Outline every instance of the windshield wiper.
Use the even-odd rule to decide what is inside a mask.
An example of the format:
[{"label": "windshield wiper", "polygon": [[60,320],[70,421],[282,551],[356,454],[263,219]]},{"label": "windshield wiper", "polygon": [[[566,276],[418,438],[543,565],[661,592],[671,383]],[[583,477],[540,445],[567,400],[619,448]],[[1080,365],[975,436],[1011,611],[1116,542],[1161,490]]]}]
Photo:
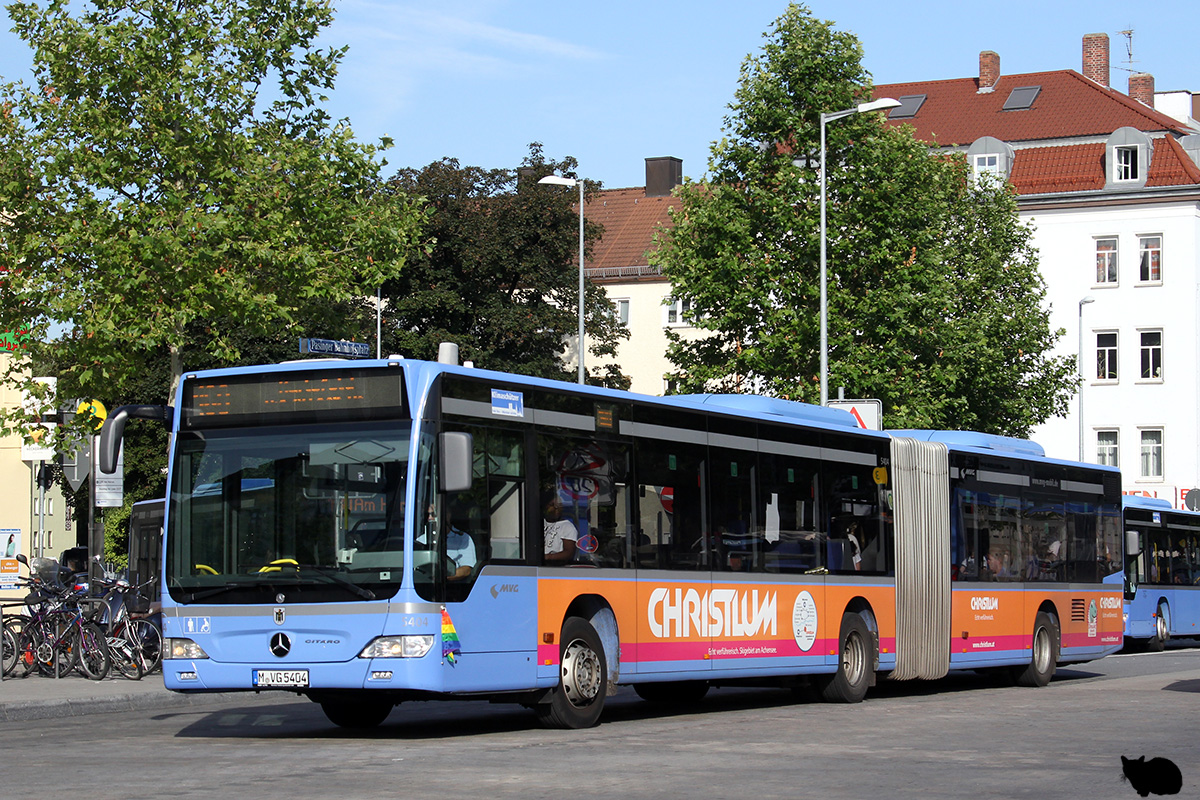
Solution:
[{"label": "windshield wiper", "polygon": [[375,593],[368,589],[343,578],[336,571],[322,566],[307,564],[300,564],[296,566],[296,570],[310,570],[315,572],[326,578],[333,583],[344,588],[365,599],[370,600],[376,599]]},{"label": "windshield wiper", "polygon": [[[193,592],[189,596],[188,603],[194,603],[201,600],[231,591],[248,589],[250,590],[279,585],[279,573],[267,573],[274,577],[244,582],[230,582],[223,585]],[[375,593],[341,577],[335,571],[320,566],[303,564],[294,566],[294,570],[311,570],[339,587],[347,589],[358,596],[368,600],[376,599]],[[297,581],[301,576],[284,573],[285,578]],[[290,570],[293,565],[288,565]]]},{"label": "windshield wiper", "polygon": [[193,603],[203,599],[221,594],[230,591],[246,588],[246,584],[236,583],[226,583],[225,585],[210,588],[205,590],[192,592],[189,596],[187,603]]}]

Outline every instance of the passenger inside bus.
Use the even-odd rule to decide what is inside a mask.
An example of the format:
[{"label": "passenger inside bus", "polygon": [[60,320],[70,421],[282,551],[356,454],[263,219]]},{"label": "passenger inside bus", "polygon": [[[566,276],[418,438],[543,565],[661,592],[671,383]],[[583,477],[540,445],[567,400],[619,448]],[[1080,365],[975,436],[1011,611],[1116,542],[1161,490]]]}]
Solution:
[{"label": "passenger inside bus", "polygon": [[549,565],[561,565],[570,563],[575,556],[578,537],[578,532],[574,524],[564,517],[562,505],[557,489],[550,489],[543,492],[542,497],[544,524],[544,560]]}]

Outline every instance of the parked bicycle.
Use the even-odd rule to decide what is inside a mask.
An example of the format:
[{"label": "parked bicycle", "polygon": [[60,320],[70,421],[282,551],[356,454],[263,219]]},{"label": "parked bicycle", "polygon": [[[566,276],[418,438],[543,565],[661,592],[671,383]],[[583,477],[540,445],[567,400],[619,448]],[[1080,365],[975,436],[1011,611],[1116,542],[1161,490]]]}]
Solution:
[{"label": "parked bicycle", "polygon": [[5,651],[3,662],[6,674],[23,677],[33,671],[62,678],[76,668],[87,677],[94,680],[102,680],[111,668],[111,658],[103,631],[86,610],[94,601],[73,585],[65,585],[61,582],[58,564],[54,559],[36,558],[30,561],[19,555],[18,560],[30,568],[30,577],[19,582],[29,590],[24,600],[25,613],[5,616],[6,641],[15,645],[12,651]]},{"label": "parked bicycle", "polygon": [[143,590],[153,582],[148,581],[135,587],[124,576],[116,577],[107,572],[105,579],[94,581],[95,586],[103,591],[100,622],[105,632],[106,639],[114,664],[122,675],[135,680],[158,669],[161,665],[162,649],[161,633],[145,614],[132,610],[139,607]]}]

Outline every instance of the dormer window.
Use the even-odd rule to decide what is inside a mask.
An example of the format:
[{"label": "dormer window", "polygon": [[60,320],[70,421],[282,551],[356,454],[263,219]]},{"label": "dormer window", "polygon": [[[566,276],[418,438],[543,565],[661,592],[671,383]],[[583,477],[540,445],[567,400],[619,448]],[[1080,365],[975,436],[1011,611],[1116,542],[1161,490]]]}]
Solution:
[{"label": "dormer window", "polygon": [[1132,127],[1122,127],[1109,136],[1106,145],[1107,188],[1140,188],[1145,186],[1152,153],[1152,144],[1148,135]]},{"label": "dormer window", "polygon": [[1000,158],[999,154],[994,153],[975,155],[973,170],[977,184],[990,179],[1002,181],[1003,177],[1000,170]]},{"label": "dormer window", "polygon": [[1011,173],[1014,157],[1014,150],[1010,145],[996,138],[984,136],[972,143],[967,151],[967,157],[976,185],[990,184],[1001,185],[1008,180]]},{"label": "dormer window", "polygon": [[1136,181],[1140,178],[1139,170],[1138,147],[1134,146],[1114,147],[1114,170],[1114,181]]}]

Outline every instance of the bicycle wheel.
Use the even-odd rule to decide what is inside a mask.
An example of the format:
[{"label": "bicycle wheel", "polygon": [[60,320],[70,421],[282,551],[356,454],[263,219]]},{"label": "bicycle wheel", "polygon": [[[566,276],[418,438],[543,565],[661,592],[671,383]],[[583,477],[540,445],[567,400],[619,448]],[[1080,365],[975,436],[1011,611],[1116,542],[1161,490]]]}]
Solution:
[{"label": "bicycle wheel", "polygon": [[17,655],[19,651],[17,634],[6,624],[0,632],[0,642],[2,642],[2,661],[0,661],[0,671],[6,676],[12,673],[14,667],[17,661]]},{"label": "bicycle wheel", "polygon": [[104,633],[97,624],[89,622],[81,625],[77,630],[79,649],[77,665],[85,677],[94,680],[103,680],[107,675],[111,667],[111,658]]},{"label": "bicycle wheel", "polygon": [[128,622],[132,640],[138,643],[143,656],[143,668],[145,674],[150,674],[160,668],[162,659],[162,636],[160,630],[148,619],[135,619]]},{"label": "bicycle wheel", "polygon": [[126,624],[114,635],[108,638],[109,649],[113,664],[122,675],[131,680],[140,680],[144,673],[143,658],[141,651],[131,637],[133,628]]},{"label": "bicycle wheel", "polygon": [[49,619],[38,622],[26,629],[32,647],[33,661],[38,671],[44,675],[59,678],[67,676],[74,668],[79,652],[78,631],[66,620]]},{"label": "bicycle wheel", "polygon": [[17,644],[17,654],[15,662],[9,674],[15,678],[22,678],[26,677],[37,668],[36,652],[37,648],[37,637],[35,632],[36,626],[32,624],[26,624],[16,636]]}]

